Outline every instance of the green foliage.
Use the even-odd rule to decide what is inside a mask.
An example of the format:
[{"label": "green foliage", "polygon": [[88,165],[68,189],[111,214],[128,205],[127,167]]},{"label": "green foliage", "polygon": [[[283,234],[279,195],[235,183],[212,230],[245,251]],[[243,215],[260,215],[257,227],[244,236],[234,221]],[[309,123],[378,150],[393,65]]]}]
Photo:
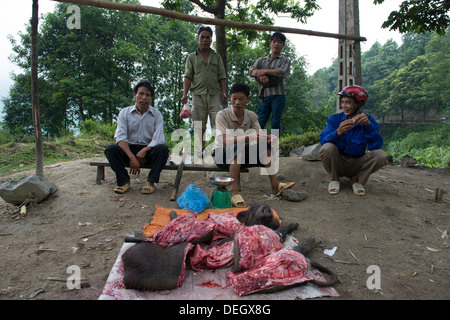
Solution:
[{"label": "green foliage", "polygon": [[421,149],[412,147],[404,150],[404,144],[400,142],[391,142],[388,146],[387,150],[387,154],[392,155],[394,161],[399,162],[403,157],[407,155],[417,160],[417,164],[423,165],[427,167],[444,168],[450,168],[450,147],[444,147],[432,146]]},{"label": "green foliage", "polygon": [[106,124],[102,123],[98,120],[93,120],[89,119],[80,124],[81,134],[84,136],[98,136],[103,139],[109,141],[114,141],[114,135],[117,127],[117,123],[110,124]]},{"label": "green foliage", "polygon": [[280,154],[284,156],[288,156],[291,150],[303,146],[307,146],[315,144],[319,142],[320,131],[309,131],[305,133],[300,135],[287,135],[280,138],[279,144]]},{"label": "green foliage", "polygon": [[430,33],[418,34],[403,34],[403,43],[400,47],[391,40],[382,45],[375,43],[370,50],[362,54],[362,70],[363,86],[369,91],[369,100],[364,110],[379,119],[381,123],[395,121],[402,123],[422,121],[437,120],[441,116],[449,115],[450,109],[450,88],[448,84],[450,80],[450,75],[447,71],[450,67],[450,34],[446,33],[443,37]]},{"label": "green foliage", "polygon": [[[181,117],[174,117],[181,109],[182,79],[184,71],[184,64],[187,54],[195,50],[196,44],[193,25],[152,15],[142,15],[138,13],[101,9],[89,6],[81,6],[81,14],[82,28],[70,30],[66,25],[68,4],[61,3],[56,5],[55,11],[44,17],[39,34],[39,106],[43,133],[48,137],[60,137],[72,130],[76,130],[87,119],[97,119],[104,123],[113,123],[120,109],[133,103],[132,87],[140,78],[147,78],[152,82],[155,88],[154,106],[161,110],[166,120],[165,129],[170,131],[183,125]],[[11,60],[24,69],[25,73],[14,76],[15,82],[10,91],[10,96],[4,100],[5,121],[11,130],[23,130],[29,134],[33,133],[31,112],[30,79],[28,71],[30,67],[30,31],[28,27],[26,34],[19,34],[20,38],[17,42],[11,37],[14,54]],[[127,3],[139,3],[135,0],[126,0]]]},{"label": "green foliage", "polygon": [[3,123],[0,123],[0,145],[6,144],[10,142],[22,142],[26,140],[29,140],[30,142],[34,141],[34,136],[30,136],[27,132],[20,130],[20,128],[14,129],[10,129],[7,124]]},{"label": "green foliage", "polygon": [[[450,19],[448,13],[450,9],[450,3],[446,0],[406,0],[401,3],[398,11],[391,12],[388,18],[382,25],[383,28],[390,28],[390,30],[397,30],[402,33],[410,32],[421,33],[432,31],[436,32],[438,34],[443,35],[450,23]],[[378,4],[382,3],[386,0],[374,0],[373,3]]]},{"label": "green foliage", "polygon": [[419,164],[430,167],[446,168],[450,168],[450,126],[446,124],[435,126],[410,126],[403,128],[398,128],[388,139],[385,144],[385,150],[387,154],[392,155],[394,161],[400,161],[406,155],[415,158]]}]

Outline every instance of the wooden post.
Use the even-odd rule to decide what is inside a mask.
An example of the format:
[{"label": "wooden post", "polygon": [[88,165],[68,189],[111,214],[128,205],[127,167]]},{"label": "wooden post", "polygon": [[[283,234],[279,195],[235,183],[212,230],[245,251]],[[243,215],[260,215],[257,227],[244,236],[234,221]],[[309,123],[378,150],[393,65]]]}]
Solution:
[{"label": "wooden post", "polygon": [[[339,34],[351,35],[355,39],[343,38],[339,39],[338,54],[338,80],[337,88],[339,93],[344,87],[351,85],[362,85],[361,68],[361,57],[360,40],[358,40],[360,32],[359,13],[359,4],[358,0],[339,0]],[[339,101],[339,97],[337,100],[337,111],[341,110]]]},{"label": "wooden post", "polygon": [[31,80],[32,102],[32,113],[35,137],[36,151],[35,150],[36,162],[36,168],[35,173],[39,176],[44,176],[43,169],[43,149],[42,132],[40,122],[39,103],[38,80],[38,56],[37,52],[38,40],[37,38],[38,34],[38,0],[33,0],[32,8],[31,29],[31,40],[32,44],[31,49]]}]

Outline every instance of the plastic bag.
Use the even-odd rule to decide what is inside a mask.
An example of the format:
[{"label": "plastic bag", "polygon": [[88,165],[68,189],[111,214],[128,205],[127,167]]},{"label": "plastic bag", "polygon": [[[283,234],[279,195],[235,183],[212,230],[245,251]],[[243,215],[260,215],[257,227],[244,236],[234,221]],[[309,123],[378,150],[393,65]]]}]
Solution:
[{"label": "plastic bag", "polygon": [[182,209],[186,209],[195,212],[200,213],[208,207],[209,203],[209,197],[199,188],[195,189],[195,184],[190,184],[182,194],[178,197],[177,202],[178,206]]},{"label": "plastic bag", "polygon": [[189,118],[191,116],[191,112],[188,106],[188,104],[185,104],[180,113],[180,117],[184,119],[187,118]]}]

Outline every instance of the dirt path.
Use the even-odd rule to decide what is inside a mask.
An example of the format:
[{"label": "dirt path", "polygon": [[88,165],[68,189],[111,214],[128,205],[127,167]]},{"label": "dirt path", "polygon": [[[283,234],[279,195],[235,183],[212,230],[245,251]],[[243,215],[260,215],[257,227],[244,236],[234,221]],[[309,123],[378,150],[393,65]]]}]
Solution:
[{"label": "dirt path", "polygon": [[[332,196],[327,193],[328,178],[320,162],[308,162],[295,158],[281,158],[279,177],[280,181],[296,181],[294,190],[308,192],[308,198],[300,203],[283,200],[269,200],[266,196],[270,191],[267,177],[260,176],[257,167],[242,177],[243,195],[248,204],[262,201],[270,204],[279,214],[283,222],[297,222],[301,225],[293,235],[300,241],[314,234],[319,243],[310,257],[337,272],[343,282],[334,288],[341,294],[340,299],[450,299],[450,269],[449,240],[445,232],[450,232],[450,195],[446,194],[441,202],[434,201],[434,188],[444,188],[450,193],[450,171],[413,168],[404,168],[390,164],[371,177],[366,187],[366,197],[353,196],[349,183],[343,181],[339,195]],[[105,182],[100,185],[95,185],[96,169],[88,165],[91,158],[52,165],[45,169],[45,178],[58,186],[57,194],[28,211],[24,217],[7,213],[7,205],[0,198],[0,299],[29,299],[34,292],[34,299],[98,299],[125,237],[151,221],[155,206],[177,207],[176,203],[169,200],[175,172],[164,171],[156,193],[146,196],[139,193],[148,172],[132,178],[132,189],[124,196],[115,195],[112,190],[115,183],[114,173],[107,168]],[[194,183],[207,193],[213,190],[205,172],[184,172],[180,192],[190,183]],[[70,274],[66,269],[72,265],[80,266],[83,288],[79,290],[69,290],[66,281]],[[1,177],[0,183],[12,178],[20,179],[34,173],[30,171]],[[380,271],[380,278],[368,278],[376,274],[367,270],[372,265]],[[381,290],[368,289],[367,279],[371,285],[379,279]],[[324,250],[338,247],[332,258],[324,254]]]}]

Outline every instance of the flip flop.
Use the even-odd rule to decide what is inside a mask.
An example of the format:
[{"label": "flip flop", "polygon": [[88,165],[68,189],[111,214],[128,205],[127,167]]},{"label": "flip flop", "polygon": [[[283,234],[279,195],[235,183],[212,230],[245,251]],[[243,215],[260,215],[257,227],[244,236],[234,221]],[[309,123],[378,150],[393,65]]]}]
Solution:
[{"label": "flip flop", "polygon": [[156,189],[154,183],[150,182],[151,181],[146,181],[144,185],[141,190],[141,193],[144,194],[150,194],[154,192],[155,192]]},{"label": "flip flop", "polygon": [[274,195],[277,196],[281,195],[284,190],[292,188],[294,185],[295,187],[295,182],[290,182],[286,183],[279,183],[278,190],[278,192]]},{"label": "flip flop", "polygon": [[130,183],[127,183],[122,186],[117,186],[114,188],[114,192],[121,194],[123,194],[129,190],[131,186],[130,187]]},{"label": "flip flop", "polygon": [[353,193],[356,195],[362,196],[365,195],[365,190],[363,186],[359,183],[355,183],[353,184],[352,185]]},{"label": "flip flop", "polygon": [[232,196],[231,201],[232,206],[240,208],[245,208],[246,206],[246,204],[244,200],[241,195],[237,194],[237,195]]},{"label": "flip flop", "polygon": [[333,195],[339,193],[340,189],[340,182],[338,181],[331,181],[328,186],[328,192]]}]

